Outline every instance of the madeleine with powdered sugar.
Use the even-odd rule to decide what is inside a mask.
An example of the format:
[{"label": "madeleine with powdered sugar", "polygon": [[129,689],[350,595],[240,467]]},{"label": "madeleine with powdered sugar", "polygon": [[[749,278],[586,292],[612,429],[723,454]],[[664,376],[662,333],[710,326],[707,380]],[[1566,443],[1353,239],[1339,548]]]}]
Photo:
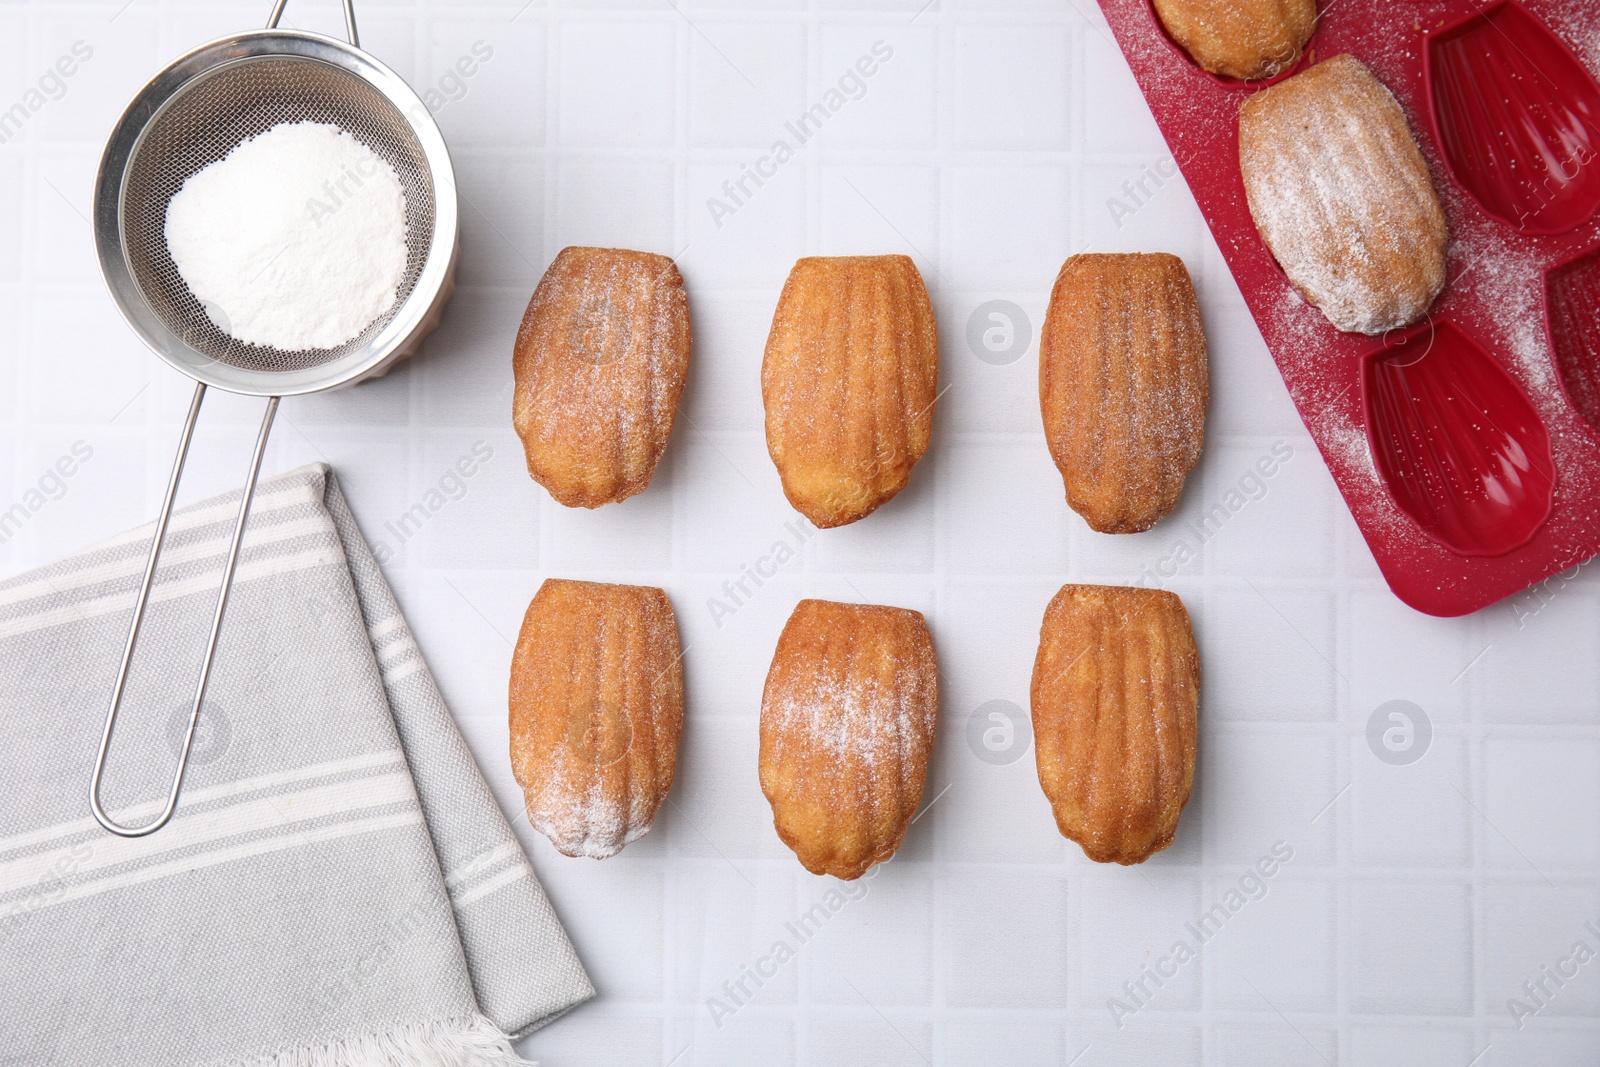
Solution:
[{"label": "madeleine with powdered sugar", "polygon": [[510,680],[510,757],[514,776],[524,791],[529,823],[565,855],[606,858],[648,831],[673,782],[683,706],[681,655],[675,614],[665,592],[659,588],[552,579],[543,584],[528,608],[515,649]]},{"label": "madeleine with powdered sugar", "polygon": [[668,256],[628,250],[569,246],[558,255],[541,280],[525,312],[514,347],[514,425],[523,443],[529,472],[561,505],[591,509],[641,493],[648,485],[669,438],[688,368],[690,332],[687,297],[680,271]]},{"label": "madeleine with powdered sugar", "polygon": [[765,684],[761,711],[759,765],[761,787],[772,807],[776,832],[810,872],[851,880],[892,856],[899,847],[920,802],[933,741],[938,705],[937,665],[931,637],[921,613],[896,607],[802,600],[782,631]]},{"label": "madeleine with powdered sugar", "polygon": [[1189,799],[1195,772],[1200,674],[1199,659],[1188,614],[1178,595],[1158,588],[1064,585],[1049,604],[1044,617],[1030,690],[1038,776],[1062,835],[1078,843],[1091,861],[1129,865],[1139,863],[1172,844],[1181,813]]},{"label": "madeleine with powdered sugar", "polygon": [[1215,74],[1245,80],[1266,78],[1282,72],[1298,61],[1317,24],[1316,0],[1152,0],[1163,27],[1200,67]]},{"label": "madeleine with powdered sugar", "polygon": [[1146,531],[1175,507],[1187,476],[1201,454],[1209,393],[1208,358],[1199,307],[1187,269],[1179,258],[1168,253],[1078,254],[1066,260],[1054,285],[1041,335],[1039,373],[1040,403],[1048,446],[1062,476],[1069,505],[1100,533],[1128,533]]},{"label": "madeleine with powdered sugar", "polygon": [[863,518],[902,491],[930,443],[938,377],[938,340],[933,306],[917,266],[905,255],[806,257],[796,262],[781,292],[763,359],[761,381],[768,449],[789,503],[819,528],[843,526]]},{"label": "madeleine with powdered sugar", "polygon": [[1240,165],[1251,214],[1262,237],[1295,288],[1340,330],[1375,335],[1412,324],[1424,315],[1445,284],[1447,227],[1428,168],[1396,98],[1359,60],[1344,54],[1323,62],[1245,100],[1239,120]]}]

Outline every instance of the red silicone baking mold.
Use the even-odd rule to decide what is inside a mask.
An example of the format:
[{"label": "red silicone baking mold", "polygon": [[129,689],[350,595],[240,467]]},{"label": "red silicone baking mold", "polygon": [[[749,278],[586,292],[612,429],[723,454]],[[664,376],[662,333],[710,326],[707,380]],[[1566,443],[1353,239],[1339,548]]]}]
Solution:
[{"label": "red silicone baking mold", "polygon": [[[1476,610],[1600,553],[1600,163],[1600,7],[1554,0],[1327,2],[1305,58],[1287,73],[1257,84],[1218,78],[1200,70],[1165,33],[1148,0],[1101,0],[1101,6],[1271,351],[1287,387],[1392,590],[1406,603],[1432,615],[1455,616]],[[1428,163],[1450,228],[1448,283],[1422,324],[1384,337],[1342,333],[1295,292],[1254,228],[1238,168],[1238,111],[1250,93],[1342,52],[1364,61],[1401,102]]]}]

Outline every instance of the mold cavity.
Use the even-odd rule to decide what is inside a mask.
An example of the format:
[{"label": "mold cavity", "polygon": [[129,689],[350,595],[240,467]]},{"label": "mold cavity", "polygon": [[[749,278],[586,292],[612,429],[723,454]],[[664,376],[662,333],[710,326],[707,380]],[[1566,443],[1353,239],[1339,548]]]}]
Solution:
[{"label": "mold cavity", "polygon": [[1600,86],[1560,39],[1514,0],[1504,0],[1429,37],[1425,55],[1425,75],[1435,131],[1452,177],[1489,215],[1525,234],[1548,234],[1568,231],[1590,218],[1600,206]]},{"label": "mold cavity", "polygon": [[1474,341],[1448,321],[1436,321],[1411,332],[1365,358],[1363,387],[1367,434],[1375,461],[1395,502],[1432,538],[1462,556],[1497,556],[1525,545],[1550,515],[1555,476],[1547,432],[1520,385]]},{"label": "mold cavity", "polygon": [[1551,270],[1546,277],[1546,314],[1549,337],[1560,379],[1568,400],[1590,426],[1600,432],[1600,250],[1594,250]]}]

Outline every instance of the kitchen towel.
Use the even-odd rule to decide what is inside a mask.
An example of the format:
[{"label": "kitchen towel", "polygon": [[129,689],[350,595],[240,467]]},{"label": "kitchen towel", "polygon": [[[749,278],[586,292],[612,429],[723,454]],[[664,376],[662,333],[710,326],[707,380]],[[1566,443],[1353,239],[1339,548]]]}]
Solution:
[{"label": "kitchen towel", "polygon": [[[137,529],[75,557],[0,584],[0,1023],[0,1064],[81,1062],[90,1058],[149,1065],[498,1064],[518,1062],[509,1043],[593,995],[592,987],[528,862],[459,733],[329,467],[319,463],[262,483],[252,511],[181,802],[169,826],[132,841],[109,834],[89,818],[86,788],[153,527]],[[176,760],[238,502],[237,492],[184,509],[174,516],[111,752],[103,797],[114,819],[132,825],[155,816]]]}]

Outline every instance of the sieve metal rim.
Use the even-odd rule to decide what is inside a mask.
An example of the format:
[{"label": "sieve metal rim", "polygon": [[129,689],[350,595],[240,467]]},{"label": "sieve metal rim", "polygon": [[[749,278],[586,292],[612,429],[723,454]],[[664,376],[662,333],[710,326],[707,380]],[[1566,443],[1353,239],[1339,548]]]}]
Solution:
[{"label": "sieve metal rim", "polygon": [[[340,40],[307,31],[273,29],[230,34],[204,44],[173,61],[143,87],[120,116],[102,154],[94,192],[93,227],[101,271],[117,309],[142,341],[162,360],[192,379],[231,392],[265,397],[299,395],[351,384],[382,370],[429,328],[441,297],[447,298],[459,238],[455,178],[447,147],[424,102],[396,72],[367,53]],[[189,87],[232,66],[269,58],[289,58],[325,63],[362,80],[396,108],[418,141],[432,178],[434,201],[433,229],[425,262],[410,293],[388,323],[361,348],[324,364],[288,371],[254,370],[218,362],[189,345],[152,309],[136,279],[123,239],[123,199],[131,161],[163,114]]]}]

